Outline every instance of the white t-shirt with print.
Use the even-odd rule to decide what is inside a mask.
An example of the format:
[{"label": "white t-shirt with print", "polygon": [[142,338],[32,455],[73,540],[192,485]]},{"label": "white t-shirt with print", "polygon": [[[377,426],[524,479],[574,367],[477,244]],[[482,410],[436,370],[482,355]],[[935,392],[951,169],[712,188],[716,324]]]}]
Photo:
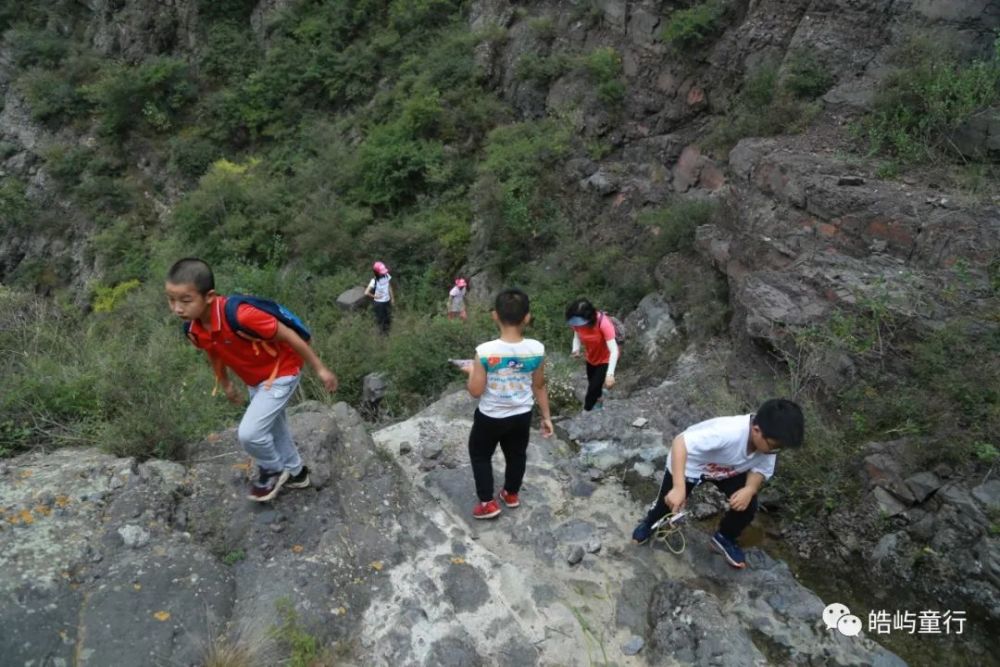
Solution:
[{"label": "white t-shirt with print", "polygon": [[[773,475],[777,455],[758,452],[747,454],[752,414],[713,418],[691,426],[683,432],[687,453],[685,477],[695,479],[726,479],[747,471],[758,472],[768,479]],[[666,471],[669,476],[672,470],[671,457],[668,453]]]},{"label": "white t-shirt with print", "polygon": [[374,293],[374,302],[390,302],[389,282],[391,281],[391,276],[387,274],[378,280],[377,284],[374,278],[368,283],[368,290],[373,291]]},{"label": "white t-shirt with print", "polygon": [[479,401],[479,411],[489,417],[502,418],[525,413],[532,409],[534,402],[532,387],[532,374],[544,361],[544,345],[535,339],[525,339],[516,343],[505,342],[499,338],[480,345],[476,349],[476,360],[486,368],[487,378],[485,390]]}]

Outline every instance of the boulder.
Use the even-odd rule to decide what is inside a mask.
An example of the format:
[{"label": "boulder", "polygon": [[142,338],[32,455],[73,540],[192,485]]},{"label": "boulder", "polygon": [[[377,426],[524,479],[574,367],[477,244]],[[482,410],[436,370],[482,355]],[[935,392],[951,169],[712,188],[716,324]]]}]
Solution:
[{"label": "boulder", "polygon": [[339,294],[336,301],[337,306],[344,310],[355,310],[363,308],[368,305],[369,299],[365,294],[365,287],[353,287]]}]

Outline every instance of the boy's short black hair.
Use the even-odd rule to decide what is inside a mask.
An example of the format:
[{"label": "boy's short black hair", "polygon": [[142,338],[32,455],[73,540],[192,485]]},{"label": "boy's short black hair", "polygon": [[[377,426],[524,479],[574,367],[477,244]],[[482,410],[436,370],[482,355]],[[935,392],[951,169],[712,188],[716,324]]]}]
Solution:
[{"label": "boy's short black hair", "polygon": [[168,271],[167,282],[177,285],[192,284],[203,296],[215,288],[214,275],[210,266],[204,261],[198,258],[189,257],[181,259],[174,263]]},{"label": "boy's short black hair", "polygon": [[512,326],[521,324],[530,311],[530,303],[528,295],[524,291],[514,288],[502,290],[496,297],[494,309],[501,323],[507,325]]},{"label": "boy's short black hair", "polygon": [[804,437],[804,419],[802,410],[798,404],[788,399],[777,398],[765,401],[756,412],[754,423],[759,426],[765,438],[777,440],[783,448],[797,448],[802,445]]},{"label": "boy's short black hair", "polygon": [[565,319],[569,320],[574,317],[580,317],[586,320],[590,326],[595,325],[597,318],[597,311],[588,299],[584,298],[579,298],[569,303],[565,312]]}]

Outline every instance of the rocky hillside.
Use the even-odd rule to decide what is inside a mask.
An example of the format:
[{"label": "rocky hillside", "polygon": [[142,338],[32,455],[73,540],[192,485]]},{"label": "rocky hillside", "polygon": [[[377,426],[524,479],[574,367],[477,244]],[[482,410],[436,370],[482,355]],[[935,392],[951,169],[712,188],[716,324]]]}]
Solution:
[{"label": "rocky hillside", "polygon": [[[392,2],[52,2],[0,8],[5,35],[0,53],[0,281],[21,291],[55,296],[39,326],[18,308],[1,314],[0,455],[36,450],[4,464],[5,596],[10,655],[98,665],[147,660],[107,619],[126,613],[147,630],[158,659],[196,663],[223,633],[233,642],[282,629],[264,650],[286,654],[303,636],[357,664],[516,664],[683,663],[867,664],[895,658],[869,642],[831,637],[819,625],[819,598],[798,586],[778,556],[825,599],[868,609],[967,609],[968,641],[887,642],[914,665],[958,657],[981,665],[1000,625],[1000,320],[1000,198],[996,165],[1000,150],[1000,7],[995,2],[710,0],[704,2],[396,0]],[[239,498],[231,433],[188,452],[184,444],[218,420],[196,375],[179,371],[180,348],[158,308],[161,275],[170,258],[199,252],[224,268],[229,286],[265,291],[321,323],[316,346],[342,377],[345,398],[359,400],[363,375],[388,369],[390,421],[438,398],[446,361],[492,331],[484,312],[461,332],[427,319],[454,274],[468,275],[479,306],[506,283],[527,286],[538,314],[534,332],[551,350],[563,441],[534,443],[534,498],[493,526],[469,526],[462,447],[469,405],[455,396],[375,435],[375,451],[349,408],[308,408],[296,419],[319,469],[320,490],[282,497],[274,508],[250,508]],[[808,410],[807,448],[786,457],[764,498],[772,519],[754,571],[738,582],[704,551],[704,535],[692,527],[684,557],[625,544],[631,521],[655,488],[668,438],[693,420],[746,410],[775,393],[796,397]],[[577,370],[559,352],[568,345],[559,313],[581,291],[627,320],[632,332],[618,387],[601,416],[576,417]],[[375,253],[388,260],[406,291],[393,339],[381,346],[362,317],[336,312],[331,297],[360,280]],[[135,460],[83,450],[42,451],[67,442],[98,444]],[[134,368],[157,369],[125,390],[107,379]],[[712,636],[721,614],[732,635]]]},{"label": "rocky hillside", "polygon": [[89,450],[66,449],[49,456],[28,455],[6,462],[2,467],[0,550],[3,638],[0,644],[8,664],[136,665],[141,664],[221,664],[220,655],[237,655],[243,664],[275,664],[290,654],[295,664],[352,665],[762,665],[766,664],[901,665],[903,661],[868,639],[829,632],[822,621],[823,601],[799,584],[786,565],[756,548],[750,551],[754,569],[737,573],[709,552],[706,533],[689,527],[684,553],[675,556],[662,545],[634,547],[627,538],[640,506],[612,479],[601,479],[567,442],[533,435],[523,505],[488,523],[470,519],[471,477],[465,445],[474,405],[463,392],[446,397],[414,418],[369,435],[357,414],[342,403],[331,409],[310,403],[298,407],[291,423],[313,472],[313,489],[285,492],[273,504],[257,505],[244,501],[245,465],[231,429],[192,446],[190,465],[117,459]]}]

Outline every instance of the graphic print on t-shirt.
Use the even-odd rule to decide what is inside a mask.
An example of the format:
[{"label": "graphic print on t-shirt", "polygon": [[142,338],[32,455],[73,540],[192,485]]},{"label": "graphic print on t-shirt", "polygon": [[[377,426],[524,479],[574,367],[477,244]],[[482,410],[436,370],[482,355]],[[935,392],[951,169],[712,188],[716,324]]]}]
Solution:
[{"label": "graphic print on t-shirt", "polygon": [[517,343],[508,343],[498,340],[491,341],[477,347],[477,359],[485,366],[487,378],[486,391],[480,400],[479,408],[482,413],[490,417],[501,418],[529,411],[533,404],[532,375],[544,361],[544,346],[536,340],[525,339]]}]

